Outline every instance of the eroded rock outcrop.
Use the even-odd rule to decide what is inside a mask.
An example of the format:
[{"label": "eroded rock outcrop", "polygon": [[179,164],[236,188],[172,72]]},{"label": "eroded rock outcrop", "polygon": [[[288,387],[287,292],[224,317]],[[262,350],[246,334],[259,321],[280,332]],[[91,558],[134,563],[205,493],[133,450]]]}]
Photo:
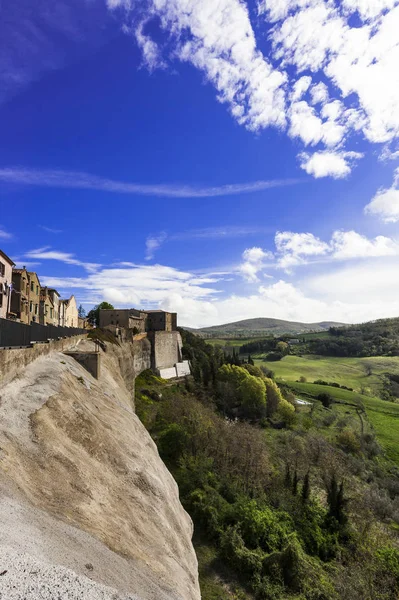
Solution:
[{"label": "eroded rock outcrop", "polygon": [[[0,598],[58,598],[166,600],[198,600],[200,596],[197,575],[197,562],[191,542],[192,523],[179,502],[177,485],[160,459],[155,445],[135,414],[131,395],[134,370],[129,355],[131,347],[110,347],[103,353],[100,380],[96,380],[71,357],[58,352],[39,359],[28,366],[13,380],[0,388],[0,519],[0,572],[7,571],[0,579]],[[81,341],[79,349],[91,350],[91,342]]]}]

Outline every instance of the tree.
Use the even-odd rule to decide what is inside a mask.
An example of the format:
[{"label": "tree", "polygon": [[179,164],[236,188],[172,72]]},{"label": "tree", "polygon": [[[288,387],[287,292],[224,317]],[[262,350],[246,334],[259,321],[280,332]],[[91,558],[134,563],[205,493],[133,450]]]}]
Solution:
[{"label": "tree", "polygon": [[259,378],[248,374],[246,378],[240,384],[239,390],[242,406],[246,415],[250,418],[261,418],[265,412],[266,406],[266,388],[264,382]]},{"label": "tree", "polygon": [[78,308],[78,314],[79,318],[85,318],[86,316],[86,312],[81,303]]},{"label": "tree", "polygon": [[321,393],[317,396],[317,399],[321,401],[322,405],[326,408],[329,408],[331,405],[333,401],[333,400],[332,396],[328,393],[323,393],[325,392]]},{"label": "tree", "polygon": [[309,472],[308,470],[305,476],[302,488],[302,492],[301,494],[303,503],[305,503],[309,500],[310,494],[310,479]]},{"label": "tree", "polygon": [[101,309],[106,309],[111,310],[115,309],[113,305],[105,301],[97,305],[92,309],[89,312],[87,316],[89,323],[94,326],[97,327],[99,326],[99,313]]},{"label": "tree", "polygon": [[288,354],[289,352],[289,345],[288,343],[283,341],[279,341],[276,345],[276,351],[280,353],[284,356]]},{"label": "tree", "polygon": [[297,469],[295,468],[293,480],[292,485],[292,491],[293,495],[297,495],[298,485],[298,480],[299,482],[298,476]]},{"label": "tree", "polygon": [[339,485],[335,474],[333,474],[329,484],[327,484],[327,499],[329,507],[329,516],[334,518],[340,526],[344,526],[347,521],[347,517],[345,513],[345,509],[347,501],[344,497],[344,485],[342,480],[340,485]]},{"label": "tree", "polygon": [[253,366],[254,364],[254,362],[250,354],[248,356],[248,364]]}]

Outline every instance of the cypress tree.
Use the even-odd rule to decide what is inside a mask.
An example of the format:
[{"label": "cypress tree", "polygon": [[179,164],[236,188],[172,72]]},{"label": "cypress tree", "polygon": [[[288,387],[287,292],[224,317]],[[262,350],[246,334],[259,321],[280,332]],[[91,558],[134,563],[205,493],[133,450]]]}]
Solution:
[{"label": "cypress tree", "polygon": [[302,488],[302,499],[303,503],[305,503],[309,500],[310,494],[310,483],[309,470],[308,470],[305,476]]},{"label": "cypress tree", "polygon": [[292,486],[292,491],[293,495],[297,495],[298,487],[298,480],[299,482],[298,476],[297,469],[295,469]]}]

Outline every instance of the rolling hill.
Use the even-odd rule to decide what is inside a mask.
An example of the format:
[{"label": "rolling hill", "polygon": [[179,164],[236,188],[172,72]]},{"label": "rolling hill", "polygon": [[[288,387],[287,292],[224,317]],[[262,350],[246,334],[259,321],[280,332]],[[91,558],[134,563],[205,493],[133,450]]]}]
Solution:
[{"label": "rolling hill", "polygon": [[253,318],[232,323],[196,329],[185,327],[184,328],[198,335],[205,337],[217,337],[232,336],[252,337],[266,335],[298,334],[307,332],[322,331],[326,331],[332,326],[341,326],[345,324],[341,323],[327,321],[316,323],[306,323],[282,320],[271,318]]}]

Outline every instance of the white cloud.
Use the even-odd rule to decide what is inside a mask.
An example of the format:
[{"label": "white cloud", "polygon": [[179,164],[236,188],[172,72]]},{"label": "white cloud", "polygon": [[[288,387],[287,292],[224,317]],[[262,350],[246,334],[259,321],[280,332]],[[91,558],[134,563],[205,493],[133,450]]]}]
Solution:
[{"label": "white cloud", "polygon": [[310,91],[312,102],[312,104],[319,104],[317,103],[325,104],[327,101],[329,97],[328,90],[327,86],[322,82],[319,82],[319,83],[313,86],[312,87]]},{"label": "white cloud", "polygon": [[132,183],[108,179],[82,172],[76,172],[57,170],[39,170],[15,167],[0,168],[0,181],[22,185],[56,188],[77,189],[95,190],[112,193],[177,198],[189,198],[218,197],[246,193],[254,193],[277,187],[290,186],[304,181],[299,179],[273,180],[267,181],[263,180],[238,184],[228,184],[210,187],[188,185],[150,184]]},{"label": "white cloud", "polygon": [[289,113],[290,124],[289,133],[290,137],[299,137],[305,145],[314,145],[321,142],[328,147],[337,146],[343,140],[345,133],[345,127],[334,120],[328,119],[324,121],[318,116],[315,109],[309,105],[305,100],[292,103]]},{"label": "white cloud", "polygon": [[301,161],[301,168],[316,178],[320,178],[329,176],[335,178],[344,178],[350,174],[352,165],[364,155],[358,152],[330,151],[325,151],[323,152],[316,152],[312,154],[302,153],[299,157]]},{"label": "white cloud", "polygon": [[390,256],[399,255],[399,244],[390,238],[383,236],[379,236],[370,240],[365,236],[353,231],[337,231],[333,233],[331,245],[333,249],[333,258],[338,259]]},{"label": "white cloud", "polygon": [[63,262],[70,265],[80,266],[89,272],[95,272],[101,265],[96,263],[86,262],[81,261],[76,258],[74,254],[64,252],[60,251],[54,250],[48,247],[42,247],[44,248],[35,249],[27,252],[25,255],[28,258],[38,259],[45,260],[53,260]]},{"label": "white cloud", "polygon": [[384,223],[399,222],[399,167],[395,172],[393,184],[391,188],[379,190],[373,198],[370,203],[365,206],[364,211],[367,214],[379,217]]},{"label": "white cloud", "polygon": [[293,88],[291,95],[291,101],[294,102],[302,99],[305,94],[311,85],[312,79],[310,76],[303,76],[294,83]]},{"label": "white cloud", "polygon": [[158,46],[149,36],[144,34],[144,28],[147,23],[146,19],[136,26],[134,33],[137,43],[142,52],[144,62],[146,67],[151,71],[157,68],[166,68],[166,63],[162,58]]},{"label": "white cloud", "polygon": [[265,261],[273,259],[273,253],[266,251],[259,247],[252,247],[245,250],[242,255],[243,261],[238,268],[238,272],[248,281],[253,283],[259,281],[258,274],[265,266]]},{"label": "white cloud", "polygon": [[1,225],[0,227],[0,239],[7,240],[12,238],[13,237],[11,233],[7,232]]},{"label": "white cloud", "polygon": [[[364,134],[371,142],[385,142],[399,136],[399,72],[397,68],[399,57],[399,7],[396,2],[383,0],[377,2],[358,0],[347,0],[344,5],[315,0],[309,2],[290,2],[291,13],[280,11],[281,22],[274,28],[271,36],[274,48],[274,55],[280,62],[282,66],[294,65],[300,73],[308,69],[313,73],[320,73],[332,83],[343,98],[356,93],[358,106],[357,119],[350,125],[355,129],[360,126]],[[275,18],[278,11],[275,6],[280,7],[280,0],[265,0],[266,14]],[[359,26],[351,26],[349,19],[358,10],[365,21]]]},{"label": "white cloud", "polygon": [[161,26],[168,35],[170,40],[174,39],[174,47],[171,54],[182,61],[189,62],[202,71],[217,90],[219,101],[229,105],[231,112],[238,122],[255,131],[270,125],[281,127],[285,125],[285,96],[283,87],[286,80],[286,75],[273,67],[257,48],[256,41],[246,5],[239,0],[201,0],[148,0],[148,13],[159,17]]},{"label": "white cloud", "polygon": [[325,254],[329,251],[330,246],[311,233],[296,233],[288,231],[283,232],[277,232],[275,236],[275,243],[278,254],[278,266],[287,270],[294,266],[305,262],[305,258],[312,256],[319,256]]},{"label": "white cloud", "polygon": [[145,257],[147,261],[153,258],[155,253],[164,242],[167,238],[167,234],[165,232],[161,232],[161,233],[155,236],[149,236],[146,241],[146,253]]}]

